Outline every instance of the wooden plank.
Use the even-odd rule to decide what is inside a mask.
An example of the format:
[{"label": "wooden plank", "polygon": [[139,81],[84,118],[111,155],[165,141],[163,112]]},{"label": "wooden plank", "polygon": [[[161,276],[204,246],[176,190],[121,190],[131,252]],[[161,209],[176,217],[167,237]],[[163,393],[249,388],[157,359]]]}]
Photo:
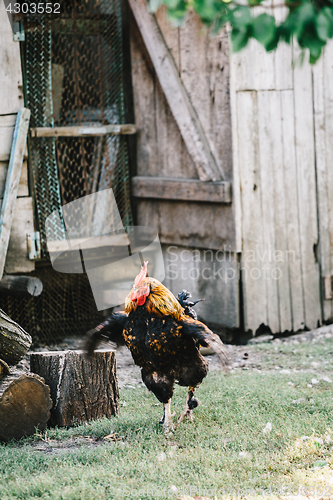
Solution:
[{"label": "wooden plank", "polygon": [[[333,187],[333,174],[332,170],[333,154],[332,134],[333,134],[333,67],[332,60],[333,62],[333,44],[330,40],[325,49],[324,55],[325,71],[324,77],[325,93],[325,135],[326,157],[327,185],[328,207],[329,213],[328,230],[330,237],[330,247],[329,251],[330,259],[330,274],[333,274],[333,201],[332,197]],[[333,316],[333,300],[332,303],[331,319]],[[318,197],[322,195],[318,189],[318,191]],[[320,233],[320,238],[323,236]],[[329,311],[327,315],[328,318]]]},{"label": "wooden plank", "polygon": [[[330,40],[325,49],[324,57],[325,67],[324,81],[325,89],[325,111],[326,151],[327,172],[328,188],[328,192],[332,194],[333,184],[333,174],[331,166],[333,159],[333,146],[332,142],[333,124],[333,64],[332,65],[333,57],[333,44]],[[329,232],[331,236],[331,242],[333,242],[333,201],[332,196],[329,196],[329,209],[330,213],[329,222]],[[331,271],[333,274],[333,244],[331,243],[330,251],[331,263]]]},{"label": "wooden plank", "polygon": [[321,270],[321,278],[322,296],[323,320],[331,319],[332,315],[332,297],[327,295],[327,290],[325,286],[325,277],[332,275],[331,264],[331,244],[330,223],[331,212],[329,203],[330,195],[327,166],[327,149],[330,147],[326,140],[326,107],[330,105],[325,100],[325,69],[326,63],[324,54],[317,63],[312,70],[313,74],[314,110],[315,140],[317,188],[318,196],[317,195],[318,211],[319,215],[318,219],[319,229],[319,250]]},{"label": "wooden plank", "polygon": [[[239,159],[239,148],[242,143],[242,139],[238,137],[237,110],[236,73],[236,63],[235,54],[230,54],[230,111],[232,119],[231,121],[232,143],[232,159],[233,177],[232,186],[233,204],[232,202],[235,224],[235,251],[241,254],[242,248],[242,218],[241,195],[240,182]],[[242,303],[239,307],[243,307]]]},{"label": "wooden plank", "polygon": [[[18,197],[29,196],[28,181],[27,162],[25,159],[23,162],[21,175],[19,183]],[[8,162],[0,162],[0,198],[3,198],[3,195],[5,187],[6,179],[8,168]]]},{"label": "wooden plank", "polygon": [[[195,165],[187,149],[162,88],[154,70],[153,69],[154,93],[155,104],[154,102],[156,138],[158,145],[157,151],[158,157],[158,162],[155,166],[155,176],[168,177],[193,178],[198,178],[198,173]],[[181,57],[179,28],[174,28],[168,19],[165,7],[163,5],[156,14],[156,19],[163,36],[166,44],[173,58],[179,74],[180,73]],[[141,93],[141,88],[142,82],[137,82]]]},{"label": "wooden plank", "polygon": [[1,162],[10,160],[9,159],[12,142],[14,130],[14,126],[9,126],[5,127],[0,125],[0,135],[1,139],[0,144],[0,160]]},{"label": "wooden plank", "polygon": [[262,249],[263,235],[263,223],[261,199],[262,188],[259,168],[258,133],[257,93],[253,92],[238,92],[236,99],[237,116],[235,117],[237,125],[237,133],[239,138],[238,161],[239,168],[242,211],[242,239],[243,247],[241,267],[244,302],[244,316],[245,330],[252,330],[253,334],[261,324],[268,324],[266,287],[262,260],[257,251]]},{"label": "wooden plank", "polygon": [[24,108],[18,112],[14,134],[8,170],[7,174],[6,183],[0,215],[0,279],[2,278],[9,241],[15,206],[18,190],[26,144],[30,115],[30,110]]},{"label": "wooden plank", "polygon": [[131,15],[130,22],[130,34],[131,52],[132,70],[133,94],[135,121],[138,130],[137,139],[137,174],[142,175],[156,175],[157,165],[161,164],[158,154],[158,145],[156,129],[154,70],[148,55],[143,41],[134,19]]},{"label": "wooden plank", "polygon": [[[321,321],[320,286],[319,266],[316,257],[316,247],[318,243],[315,167],[314,138],[312,80],[311,69],[308,62],[294,69],[294,100],[295,106],[294,110],[295,120],[296,146],[297,178],[298,196],[300,220],[300,232],[302,263],[302,271],[304,291],[305,317],[306,326],[311,329],[316,328]],[[295,57],[298,53],[298,49],[294,50]]]},{"label": "wooden plank", "polygon": [[126,233],[122,233],[118,234],[114,234],[89,238],[72,238],[69,240],[63,240],[47,241],[48,252],[61,252],[71,250],[76,251],[79,249],[95,249],[104,247],[123,246],[127,248],[130,242]]},{"label": "wooden plank", "polygon": [[222,30],[217,36],[212,37],[207,29],[202,24],[198,16],[193,11],[188,13],[186,21],[180,30],[181,69],[180,76],[192,103],[200,118],[201,123],[210,147],[218,165],[222,165],[225,176],[223,180],[232,180],[231,131],[230,101],[229,92],[229,45],[226,31]]},{"label": "wooden plank", "polygon": [[205,181],[212,180],[221,180],[221,166],[218,166],[209,146],[207,139],[199,119],[179,76],[177,67],[166,45],[155,18],[153,15],[149,14],[145,0],[130,0],[129,2],[133,13],[163,90],[188,150],[196,166],[200,179]]},{"label": "wooden plank", "polygon": [[[292,43],[290,44],[280,41],[277,49],[275,52],[275,88],[279,90],[288,90],[293,89],[293,62]],[[276,7],[273,10],[274,14],[277,24],[279,24],[285,20],[288,12],[288,9],[278,0],[273,0],[273,4]]]},{"label": "wooden plank", "polygon": [[[277,179],[276,170],[281,170],[281,134],[280,127],[281,119],[278,93],[274,91],[257,92],[258,106],[258,126],[259,148],[259,163],[261,187],[262,221],[263,238],[262,243],[258,249],[258,254],[260,249],[261,258],[265,275],[265,279],[267,302],[267,312],[268,324],[274,334],[281,331],[280,324],[279,304],[278,283],[277,276],[273,275],[274,269],[278,266],[274,259],[274,252],[277,248],[276,235],[276,213],[275,200],[278,204],[278,196],[276,183]],[[288,280],[288,276],[286,272],[281,278],[283,281]],[[284,210],[282,205],[279,210]]]},{"label": "wooden plank", "polygon": [[[176,28],[170,21],[167,16],[167,10],[165,5],[162,5],[158,10],[155,15],[156,19],[168,48],[173,58],[180,75],[181,67],[181,62],[180,39],[180,28]],[[187,23],[187,18],[184,22]]]},{"label": "wooden plank", "polygon": [[34,232],[33,212],[33,202],[31,197],[23,197],[21,198],[17,198],[15,206],[14,215],[11,229],[9,242],[5,264],[5,271],[7,274],[18,273],[27,273],[35,270],[35,262],[28,259],[27,238],[27,234],[30,234]]},{"label": "wooden plank", "polygon": [[[239,327],[238,259],[236,254],[204,249],[200,250],[196,249],[162,245],[165,267],[166,277],[163,283],[177,296],[182,289],[190,290],[194,300],[205,297],[205,300],[194,307],[198,314],[205,322],[230,328]],[[219,297],[219,307],[216,307],[216,297]]]},{"label": "wooden plank", "polygon": [[16,113],[23,105],[23,99],[22,76],[21,68],[20,45],[19,43],[13,41],[13,34],[8,16],[5,10],[5,6],[4,2],[0,2],[0,45],[1,49],[0,54],[1,81],[0,94],[0,114]]},{"label": "wooden plank", "polygon": [[10,113],[12,114],[8,114],[0,115],[0,127],[10,127],[14,128],[15,126],[16,121],[17,113]]},{"label": "wooden plank", "polygon": [[[151,211],[158,210],[158,231],[161,242],[188,247],[199,248],[206,248],[224,251],[234,251],[235,231],[234,218],[230,216],[230,206],[226,204],[220,204],[205,202],[200,205],[195,201],[187,201],[150,200],[144,202],[152,205]],[[151,225],[150,220],[147,218],[148,225]]]},{"label": "wooden plank", "polygon": [[82,136],[89,137],[111,135],[131,135],[136,133],[136,126],[132,124],[123,124],[121,125],[115,125],[95,126],[91,125],[87,126],[75,126],[53,127],[39,127],[31,128],[31,137],[78,137]]},{"label": "wooden plank", "polygon": [[292,328],[294,332],[304,328],[305,324],[305,317],[303,295],[302,261],[300,235],[299,219],[301,215],[299,214],[298,203],[297,174],[295,142],[294,109],[294,99],[292,90],[281,92],[282,127],[283,149],[283,156],[285,187],[286,207],[286,222],[288,253],[288,260],[290,280],[290,296],[292,316]]},{"label": "wooden plank", "polygon": [[235,60],[236,91],[247,90],[272,90],[276,88],[275,77],[275,53],[267,53],[263,46],[256,39],[251,39],[246,48],[232,56]]},{"label": "wooden plank", "polygon": [[289,185],[285,182],[282,134],[282,120],[280,91],[258,92],[258,105],[259,111],[258,115],[262,190],[262,197],[266,256],[267,258],[265,263],[268,275],[266,281],[269,300],[268,305],[269,325],[274,333],[292,330],[292,323],[290,293],[290,276],[289,278],[287,223],[288,218],[286,210],[286,190]]},{"label": "wooden plank", "polygon": [[132,178],[132,192],[133,196],[139,198],[175,200],[194,201],[200,202],[223,203],[231,203],[231,184],[227,182],[202,182],[197,180],[189,179],[150,177],[137,176]]}]

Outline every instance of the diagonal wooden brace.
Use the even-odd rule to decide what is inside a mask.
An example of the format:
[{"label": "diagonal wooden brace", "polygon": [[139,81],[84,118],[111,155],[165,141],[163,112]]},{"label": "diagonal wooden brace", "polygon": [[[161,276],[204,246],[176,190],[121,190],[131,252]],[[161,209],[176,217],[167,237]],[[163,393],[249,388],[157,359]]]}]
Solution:
[{"label": "diagonal wooden brace", "polygon": [[218,181],[224,179],[222,167],[218,166],[213,154],[201,123],[178,73],[177,67],[164,39],[154,15],[149,14],[146,0],[129,0],[130,5],[153,65],[164,93],[189,153],[197,169],[199,177],[201,181]]}]

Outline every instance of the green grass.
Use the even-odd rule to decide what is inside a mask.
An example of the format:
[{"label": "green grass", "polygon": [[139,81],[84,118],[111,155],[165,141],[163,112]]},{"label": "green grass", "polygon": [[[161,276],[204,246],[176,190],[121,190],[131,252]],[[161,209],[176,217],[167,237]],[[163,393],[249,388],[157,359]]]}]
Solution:
[{"label": "green grass", "polygon": [[[324,360],[330,360],[333,350],[333,341],[329,338],[323,343],[296,346],[270,345],[251,347],[247,351],[257,350],[262,357],[262,373],[255,370],[238,370],[228,375],[215,371],[209,375],[197,392],[202,405],[195,411],[195,423],[184,422],[175,431],[172,437],[167,440],[158,424],[162,411],[162,405],[142,387],[121,390],[120,415],[110,420],[105,419],[69,429],[49,429],[41,435],[37,433],[34,437],[0,446],[0,499],[110,499],[137,498],[151,500],[177,498],[170,490],[171,486],[178,487],[178,497],[183,493],[202,493],[209,489],[224,490],[227,494],[217,493],[217,498],[235,498],[235,490],[255,490],[259,496],[262,491],[271,491],[270,498],[276,498],[281,487],[297,490],[301,485],[331,488],[328,478],[332,476],[333,461],[332,450],[333,441],[332,384],[322,381],[310,388],[311,378],[320,376],[308,371],[285,373],[270,370],[276,366],[310,369],[312,360],[320,361],[320,373],[333,377],[330,364],[324,365]],[[173,408],[179,415],[185,399],[185,389],[177,387],[173,400]],[[313,470],[313,465],[318,459],[329,465],[321,469]],[[263,430],[269,421],[273,429],[264,435]],[[110,434],[119,441],[104,440]],[[206,491],[211,498],[216,494],[212,491]],[[301,436],[310,436],[302,442]],[[291,352],[297,348],[298,355]],[[255,498],[253,493],[246,498]]]}]

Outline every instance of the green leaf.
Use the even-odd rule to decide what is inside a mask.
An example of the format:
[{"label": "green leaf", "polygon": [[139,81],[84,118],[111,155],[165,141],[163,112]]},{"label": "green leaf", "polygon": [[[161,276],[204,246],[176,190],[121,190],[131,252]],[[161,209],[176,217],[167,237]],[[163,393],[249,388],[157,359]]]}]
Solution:
[{"label": "green leaf", "polygon": [[[215,35],[218,34],[223,27],[228,21],[228,13],[222,13],[222,15],[221,16],[217,18],[213,24],[213,28],[212,32],[214,36]],[[226,11],[228,11],[228,8],[226,8]]]},{"label": "green leaf", "polygon": [[295,18],[294,31],[296,36],[299,41],[303,34],[303,33],[307,31],[310,25],[314,25],[317,13],[313,4],[306,0],[303,4],[294,11]]},{"label": "green leaf", "polygon": [[250,37],[250,32],[249,28],[245,29],[232,28],[231,36],[232,48],[234,52],[238,52],[239,51],[246,46]]},{"label": "green leaf", "polygon": [[149,0],[148,6],[149,12],[154,13],[156,12],[163,3],[163,0]]},{"label": "green leaf", "polygon": [[168,19],[171,23],[173,26],[177,28],[182,26],[184,22],[186,16],[187,10],[181,9],[169,9],[168,12]]},{"label": "green leaf", "polygon": [[194,9],[200,17],[203,22],[207,24],[211,24],[214,20],[218,14],[219,9],[218,8],[216,4],[215,0],[195,0],[193,3],[193,7]]},{"label": "green leaf", "polygon": [[316,24],[316,31],[318,36],[321,40],[325,41],[333,36],[333,19],[332,10],[329,8],[324,8],[319,12],[317,16],[315,26]]},{"label": "green leaf", "polygon": [[230,12],[231,16],[230,21],[231,25],[239,29],[244,29],[248,27],[252,22],[252,18],[250,9],[248,7],[242,6],[238,6]]},{"label": "green leaf", "polygon": [[187,13],[187,5],[184,0],[163,0],[163,3],[167,6],[168,10],[168,18],[171,23],[176,27],[180,27],[183,23]]},{"label": "green leaf", "polygon": [[276,30],[275,21],[274,17],[265,13],[264,13],[253,19],[252,24],[252,36],[261,43],[264,47],[268,46],[274,39],[276,34]]},{"label": "green leaf", "polygon": [[279,33],[280,39],[286,42],[286,43],[290,43],[291,42],[294,29],[294,23],[292,17],[293,16],[288,16],[285,21],[278,26],[277,30]]}]

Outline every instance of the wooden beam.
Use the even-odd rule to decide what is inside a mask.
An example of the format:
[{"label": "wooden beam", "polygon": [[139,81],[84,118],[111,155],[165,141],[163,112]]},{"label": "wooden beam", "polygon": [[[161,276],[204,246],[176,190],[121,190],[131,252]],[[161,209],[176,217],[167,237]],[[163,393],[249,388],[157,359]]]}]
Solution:
[{"label": "wooden beam", "polygon": [[171,54],[165,42],[155,17],[148,12],[146,0],[128,0],[160,83],[173,115],[178,126],[188,151],[197,169],[200,180],[205,181],[218,181],[224,178],[222,166],[217,164],[199,118],[192,104],[179,75],[178,70]]},{"label": "wooden beam", "polygon": [[7,173],[5,189],[0,214],[0,280],[3,274],[6,257],[9,241],[11,228],[20,179],[28,131],[30,116],[30,110],[23,108],[18,112],[17,116],[12,145],[9,164]]},{"label": "wooden beam", "polygon": [[166,178],[138,176],[132,178],[132,193],[134,197],[139,198],[152,199],[177,200],[202,202],[219,203],[231,203],[231,183],[222,181],[214,182],[203,182],[199,180],[176,178]]},{"label": "wooden beam", "polygon": [[56,127],[41,127],[31,128],[31,137],[68,137],[91,136],[104,136],[109,134],[114,135],[131,135],[136,133],[136,126],[133,124],[126,124],[120,125],[115,125],[96,126],[90,125]]},{"label": "wooden beam", "polygon": [[76,251],[76,253],[79,249],[86,250],[93,249],[97,249],[105,247],[127,247],[130,243],[130,241],[127,234],[123,232],[124,233],[106,235],[93,237],[89,238],[75,238],[67,240],[56,240],[47,242],[47,247],[49,252],[55,252]]},{"label": "wooden beam", "polygon": [[42,293],[43,289],[43,285],[40,279],[35,277],[18,275],[5,275],[0,282],[0,292],[1,294],[38,296]]}]

